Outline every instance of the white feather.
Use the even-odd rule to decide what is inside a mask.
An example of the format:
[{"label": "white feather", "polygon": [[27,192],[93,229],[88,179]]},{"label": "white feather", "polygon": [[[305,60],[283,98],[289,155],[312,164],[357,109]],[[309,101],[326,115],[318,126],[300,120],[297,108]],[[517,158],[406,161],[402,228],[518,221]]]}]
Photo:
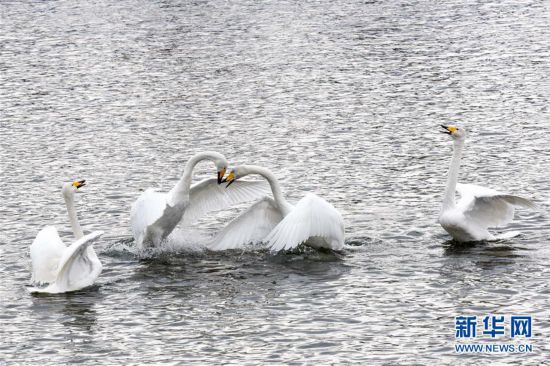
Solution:
[{"label": "white feather", "polygon": [[183,225],[189,225],[201,217],[206,213],[212,211],[219,211],[238,204],[255,200],[268,194],[269,192],[269,185],[264,181],[236,181],[227,188],[223,185],[217,184],[217,179],[206,179],[192,186],[190,190],[190,196],[189,205],[185,210],[182,221]]},{"label": "white feather", "polygon": [[217,235],[209,246],[210,250],[223,250],[239,248],[247,244],[261,242],[278,223],[283,219],[283,215],[273,199],[265,197],[254,204],[239,216],[234,219]]},{"label": "white feather", "polygon": [[518,196],[501,193],[492,189],[471,184],[462,184],[458,183],[456,188],[461,197],[457,204],[462,210],[464,215],[473,220],[486,227],[500,227],[512,222],[514,217],[515,207],[535,208],[534,203],[527,199]]},{"label": "white feather", "polygon": [[235,219],[216,237],[211,245],[211,249],[220,250],[236,248],[248,243],[267,242],[272,251],[294,248],[303,243],[316,248],[341,249],[344,243],[344,224],[340,213],[331,205],[323,199],[311,193],[307,194],[295,207],[288,203],[282,193],[281,188],[276,178],[271,171],[263,167],[251,165],[244,165],[233,168],[231,175],[236,179],[252,174],[257,174],[263,177],[269,184],[273,195],[273,199],[267,197],[255,204]]},{"label": "white feather", "polygon": [[318,247],[324,247],[329,249],[338,250],[342,249],[344,242],[344,225],[343,220],[340,214],[333,206],[323,199],[309,192],[305,197],[300,200],[297,204],[271,232],[265,239],[272,251],[286,250],[294,248],[308,240],[311,246]]},{"label": "white feather", "polygon": [[38,285],[49,284],[44,288],[33,288],[30,292],[39,292],[58,293],[78,290],[93,284],[101,272],[102,266],[91,244],[104,233],[97,231],[84,236],[78,221],[74,204],[74,194],[77,188],[84,185],[84,181],[80,181],[81,185],[77,186],[73,183],[64,183],[62,191],[69,216],[69,220],[74,234],[77,240],[67,248],[60,238],[56,229],[52,226],[47,226],[38,233],[30,248],[30,252],[32,267],[32,282]]},{"label": "white feather", "polygon": [[158,192],[151,188],[149,188],[138,197],[131,207],[130,218],[132,233],[138,244],[141,247],[148,226],[152,224],[162,217],[163,212],[167,205],[167,194],[165,193]]},{"label": "white feather", "polygon": [[46,281],[50,284],[44,288],[33,288],[30,292],[56,293],[60,293],[79,290],[92,285],[101,273],[102,269],[102,265],[92,247],[89,247],[104,233],[101,231],[95,231],[77,240],[71,246],[66,247],[56,267],[54,281]]},{"label": "white feather", "polygon": [[[518,196],[502,193],[488,188],[470,184],[459,184],[458,179],[460,163],[466,135],[464,130],[455,126],[451,129],[443,125],[451,135],[454,141],[454,149],[448,176],[447,186],[439,219],[441,225],[455,240],[464,242],[486,240],[492,240],[512,237],[512,235],[501,235],[496,237],[488,231],[489,228],[503,226],[509,223],[513,220],[516,207],[534,208],[536,206],[529,200]],[[459,193],[461,197],[457,203],[455,191]]]},{"label": "white feather", "polygon": [[30,254],[32,266],[32,281],[39,284],[49,283],[54,281],[56,277],[59,262],[64,252],[67,248],[60,238],[55,227],[51,226],[46,226],[39,232],[30,247]]},{"label": "white feather", "polygon": [[219,185],[216,179],[206,179],[191,186],[188,203],[184,201],[173,206],[168,203],[168,194],[157,192],[151,189],[144,192],[132,206],[130,218],[133,235],[139,247],[143,247],[143,243],[150,242],[156,245],[170,234],[180,221],[185,225],[189,225],[208,212],[221,210],[237,204],[254,200],[265,195],[269,190],[269,186],[264,182],[236,182],[226,189],[224,185]]}]

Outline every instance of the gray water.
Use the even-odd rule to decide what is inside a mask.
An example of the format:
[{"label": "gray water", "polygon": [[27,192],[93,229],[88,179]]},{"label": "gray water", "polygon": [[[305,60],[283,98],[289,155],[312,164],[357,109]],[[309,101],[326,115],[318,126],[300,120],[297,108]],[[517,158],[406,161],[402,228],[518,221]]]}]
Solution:
[{"label": "gray water", "polygon": [[[537,365],[549,360],[550,296],[549,139],[550,10],[548,1],[186,1],[3,1],[0,5],[0,270],[0,364],[235,364],[279,364],[450,365],[479,363]],[[271,168],[291,202],[311,191],[327,199],[342,213],[346,223],[346,249],[339,254],[305,250],[272,256],[263,249],[217,253],[204,252],[199,244],[216,233],[239,208],[209,215],[192,232],[178,232],[166,249],[145,255],[136,251],[129,229],[129,205],[148,187],[170,190],[191,154],[206,150],[222,151],[233,163],[252,163]],[[538,202],[539,211],[519,210],[509,230],[521,230],[521,236],[506,241],[465,245],[456,244],[436,223],[452,149],[448,136],[438,133],[440,123],[457,123],[469,131],[460,180],[520,194]],[[29,246],[42,226],[54,224],[67,244],[72,238],[60,189],[62,182],[85,178],[89,183],[77,197],[77,208],[84,231],[105,230],[95,247],[105,268],[96,285],[81,292],[52,296],[31,296]],[[454,316],[461,315],[533,315],[532,354],[458,355],[454,352]],[[213,165],[201,162],[196,177],[215,177]]]}]

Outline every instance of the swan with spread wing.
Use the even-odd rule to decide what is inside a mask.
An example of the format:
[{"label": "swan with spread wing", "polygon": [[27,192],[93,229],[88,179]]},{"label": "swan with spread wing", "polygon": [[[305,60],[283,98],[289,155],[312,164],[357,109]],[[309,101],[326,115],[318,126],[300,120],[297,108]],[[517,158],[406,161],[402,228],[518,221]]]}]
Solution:
[{"label": "swan with spread wing", "polygon": [[[513,221],[515,207],[535,208],[534,203],[527,199],[517,196],[500,192],[487,188],[471,184],[463,184],[457,183],[459,170],[466,133],[464,129],[452,125],[446,126],[442,124],[443,132],[452,137],[454,145],[453,157],[448,175],[448,180],[442,207],[439,218],[439,224],[456,240],[462,242],[505,239],[515,236],[519,232],[511,232],[496,236],[489,232],[487,228],[496,227],[501,227]],[[455,190],[461,197],[459,201],[455,201]]]},{"label": "swan with spread wing", "polygon": [[52,226],[47,226],[38,233],[30,248],[30,255],[32,263],[32,281],[36,284],[47,284],[46,287],[33,287],[30,292],[61,293],[79,290],[93,284],[102,271],[102,265],[95,252],[92,245],[104,232],[96,231],[84,236],[77,217],[74,202],[74,193],[85,185],[85,181],[81,180],[70,183],[64,183],[62,192],[66,205],[72,230],[77,240],[68,247],[62,242],[56,229]]},{"label": "swan with spread wing", "polygon": [[222,250],[238,248],[250,243],[265,242],[272,252],[292,249],[303,243],[315,248],[325,248],[335,250],[343,249],[344,242],[344,223],[340,214],[333,206],[323,199],[313,194],[309,193],[294,206],[288,203],[283,195],[279,184],[272,172],[265,168],[252,165],[242,165],[232,169],[226,179],[228,189],[240,178],[252,174],[259,175],[266,179],[271,188],[273,198],[265,197],[254,204],[239,216],[232,220],[214,239],[209,247],[213,250]]},{"label": "swan with spread wing", "polygon": [[[159,246],[164,239],[173,231],[180,221],[185,225],[189,225],[202,216],[207,212],[221,210],[238,203],[254,200],[266,194],[268,188],[265,182],[242,182],[227,190],[220,186],[228,165],[227,159],[221,154],[216,152],[202,152],[191,157],[185,167],[182,177],[168,193],[158,192],[151,188],[145,191],[134,203],[131,208],[130,221],[133,235],[140,249],[153,246]],[[191,186],[192,174],[194,167],[203,160],[209,160],[215,164],[217,171],[217,178],[203,180]]]}]

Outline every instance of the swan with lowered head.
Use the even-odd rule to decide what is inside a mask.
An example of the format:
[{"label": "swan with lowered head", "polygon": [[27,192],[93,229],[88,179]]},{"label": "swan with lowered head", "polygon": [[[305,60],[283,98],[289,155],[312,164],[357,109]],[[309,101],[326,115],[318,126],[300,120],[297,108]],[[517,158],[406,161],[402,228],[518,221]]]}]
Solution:
[{"label": "swan with lowered head", "polygon": [[[220,184],[228,166],[227,160],[222,154],[215,152],[202,152],[191,157],[185,166],[183,174],[174,187],[167,193],[158,192],[151,188],[145,191],[132,205],[130,219],[133,235],[140,249],[153,246],[159,246],[182,220],[185,226],[190,224],[207,212],[224,209],[231,205],[256,199],[264,195],[268,188],[264,182],[243,182],[230,190],[225,190]],[[202,160],[209,160],[215,164],[217,171],[217,179],[206,179],[191,186],[193,168]]]},{"label": "swan with lowered head", "polygon": [[257,174],[266,179],[271,188],[273,198],[265,197],[254,204],[239,216],[231,221],[215,238],[208,248],[215,250],[235,249],[250,243],[265,242],[272,252],[292,249],[303,243],[312,247],[339,250],[343,248],[344,240],[344,222],[339,212],[325,200],[313,194],[309,193],[294,206],[288,203],[284,197],[278,182],[274,175],[267,168],[251,165],[242,165],[232,169],[226,179],[228,188],[240,178],[252,174]]},{"label": "swan with lowered head", "polygon": [[102,265],[95,252],[92,245],[104,232],[96,231],[84,236],[77,217],[74,202],[74,193],[86,184],[84,180],[71,183],[64,183],[62,192],[66,205],[72,230],[77,240],[67,248],[61,240],[55,227],[47,226],[38,233],[30,248],[30,253],[32,264],[32,281],[37,284],[49,284],[45,287],[33,287],[30,292],[61,293],[79,290],[92,285],[102,271]]},{"label": "swan with lowered head", "polygon": [[[501,227],[513,221],[515,207],[534,208],[534,203],[527,199],[517,196],[503,193],[487,188],[471,184],[457,184],[459,170],[466,133],[464,129],[451,125],[447,126],[441,125],[445,133],[452,137],[454,145],[453,157],[448,175],[448,180],[442,207],[439,218],[439,224],[456,240],[462,242],[489,240],[496,240],[510,238],[519,234],[518,232],[510,232],[496,237],[487,230],[491,227]],[[457,203],[455,200],[455,191],[459,193],[461,198]]]}]

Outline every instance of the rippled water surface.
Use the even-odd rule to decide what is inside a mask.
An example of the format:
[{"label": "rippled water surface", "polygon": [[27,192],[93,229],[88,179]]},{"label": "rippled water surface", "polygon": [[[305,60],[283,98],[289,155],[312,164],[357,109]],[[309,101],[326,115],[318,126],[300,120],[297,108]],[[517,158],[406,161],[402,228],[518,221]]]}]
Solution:
[{"label": "rippled water surface", "polygon": [[[358,364],[449,365],[485,362],[539,365],[549,360],[550,308],[549,134],[550,10],[547,1],[182,1],[3,1],[0,5],[0,270],[0,364],[137,364],[142,363],[205,364]],[[129,207],[145,188],[171,189],[190,155],[207,149],[221,151],[234,163],[253,163],[273,169],[291,202],[311,191],[327,199],[343,214],[346,224],[346,249],[339,254],[306,250],[273,256],[262,250],[209,253],[200,247],[235,211],[210,215],[191,232],[179,231],[164,250],[146,255],[137,253],[129,229]],[[469,132],[460,180],[531,196],[541,208],[537,211],[519,210],[512,228],[523,235],[504,242],[458,245],[436,223],[452,149],[449,139],[436,130],[441,122],[464,125]],[[84,231],[105,230],[105,234],[95,247],[105,268],[96,286],[81,292],[54,296],[31,296],[26,289],[30,282],[29,244],[44,225],[55,224],[67,244],[72,239],[60,190],[62,182],[80,178],[90,182],[76,202]],[[522,314],[534,316],[533,354],[458,356],[453,352],[455,315]],[[200,163],[196,177],[214,177],[212,164]]]}]

